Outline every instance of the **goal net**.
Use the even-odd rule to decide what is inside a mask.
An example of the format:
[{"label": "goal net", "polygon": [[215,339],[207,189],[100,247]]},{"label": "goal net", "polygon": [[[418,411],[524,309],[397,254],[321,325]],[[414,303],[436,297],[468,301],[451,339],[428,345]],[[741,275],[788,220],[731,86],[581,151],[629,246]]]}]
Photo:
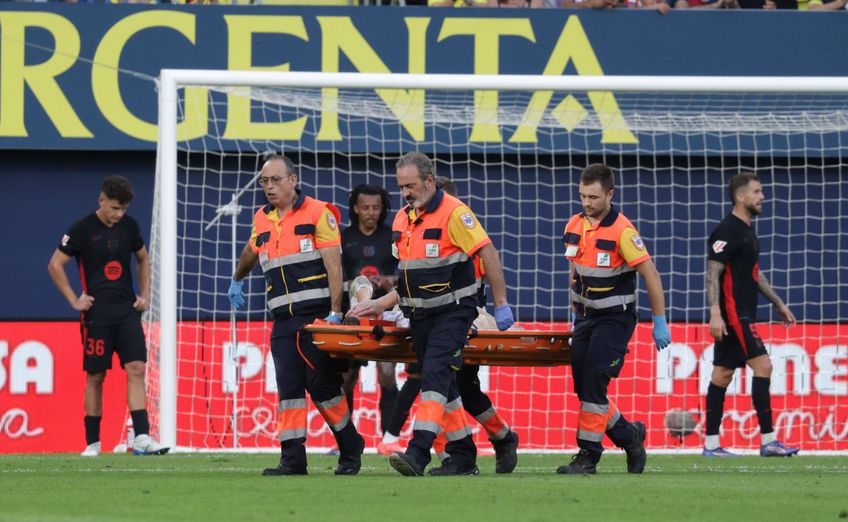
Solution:
[{"label": "goal net", "polygon": [[[164,71],[160,86],[160,141],[151,240],[154,293],[148,319],[152,422],[163,441],[184,449],[277,449],[275,386],[262,274],[256,269],[246,282],[247,306],[232,317],[226,294],[235,262],[250,234],[253,212],[266,202],[255,177],[267,153],[284,153],[296,163],[301,191],[341,207],[343,227],[348,224],[348,192],[361,182],[384,186],[392,196],[393,213],[401,206],[393,165],[402,153],[421,150],[435,160],[436,173],[454,180],[461,198],[476,212],[501,255],[510,299],[520,323],[533,328],[566,328],[569,306],[567,265],[561,240],[567,218],[581,210],[576,186],[582,168],[597,161],[611,165],[616,171],[614,203],[639,229],[662,277],[674,344],[658,354],[652,342],[649,305],[643,284],[639,291],[639,320],[621,376],[610,385],[610,396],[629,419],[646,422],[650,449],[693,451],[703,447],[704,398],[713,364],[705,286],[707,236],[729,211],[727,181],[742,168],[756,171],[763,181],[767,201],[755,224],[761,247],[760,266],[800,323],[785,330],[774,309],[761,299],[758,327],[773,359],[772,405],[778,438],[811,451],[848,451],[848,257],[848,180],[848,79],[458,76]],[[501,414],[520,435],[524,451],[572,451],[579,405],[566,368],[484,367],[480,379]],[[758,423],[750,400],[751,372],[739,370],[728,391],[721,444],[745,451],[759,448]],[[371,449],[380,437],[376,368],[373,362],[361,372],[353,418]],[[333,439],[313,407],[309,419],[310,449],[330,447]],[[490,448],[478,426],[481,450]],[[406,378],[399,364],[398,384]]]}]

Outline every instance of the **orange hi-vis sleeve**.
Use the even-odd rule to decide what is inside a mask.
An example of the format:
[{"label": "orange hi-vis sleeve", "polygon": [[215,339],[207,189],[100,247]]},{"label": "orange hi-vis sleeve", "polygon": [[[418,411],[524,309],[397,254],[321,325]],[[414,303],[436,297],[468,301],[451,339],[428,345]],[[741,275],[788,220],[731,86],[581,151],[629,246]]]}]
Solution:
[{"label": "orange hi-vis sleeve", "polygon": [[281,400],[278,405],[278,424],[279,438],[280,442],[293,439],[304,438],[307,436],[307,406],[305,398]]},{"label": "orange hi-vis sleeve", "polygon": [[454,441],[459,440],[467,436],[471,435],[471,430],[467,422],[467,418],[463,408],[461,398],[458,397],[445,405],[444,425],[444,430],[445,436],[448,441]]},{"label": "orange hi-vis sleeve", "polygon": [[441,430],[441,426],[445,411],[446,398],[440,393],[432,391],[426,391],[421,394],[421,401],[416,412],[413,430],[428,431],[438,435]]},{"label": "orange hi-vis sleeve", "polygon": [[486,410],[474,418],[483,426],[490,439],[496,441],[501,440],[509,433],[510,429],[508,425],[497,413],[493,405]]},{"label": "orange hi-vis sleeve", "polygon": [[620,416],[615,404],[611,401],[607,404],[601,404],[591,403],[583,401],[581,404],[581,409],[578,416],[578,423],[577,438],[583,440],[595,442],[601,442],[604,436],[605,432],[613,426]]},{"label": "orange hi-vis sleeve", "polygon": [[327,401],[320,402],[315,401],[316,406],[322,416],[330,427],[337,432],[345,428],[350,420],[350,413],[346,397],[343,393]]}]

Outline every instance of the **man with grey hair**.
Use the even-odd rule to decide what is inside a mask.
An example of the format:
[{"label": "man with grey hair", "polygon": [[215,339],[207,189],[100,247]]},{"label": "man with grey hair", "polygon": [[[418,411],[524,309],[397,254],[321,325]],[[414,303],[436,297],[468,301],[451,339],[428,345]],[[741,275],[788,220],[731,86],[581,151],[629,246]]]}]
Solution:
[{"label": "man with grey hair", "polygon": [[448,442],[446,451],[452,456],[442,475],[475,475],[479,473],[476,463],[476,448],[466,421],[455,373],[462,367],[463,351],[468,331],[477,315],[477,282],[472,258],[478,255],[486,266],[495,304],[495,316],[499,330],[506,330],[515,322],[507,299],[503,270],[498,254],[487,234],[471,210],[460,201],[437,187],[432,161],[426,155],[416,152],[404,155],[397,163],[397,181],[402,195],[408,204],[397,213],[392,227],[393,251],[399,260],[400,280],[397,290],[377,300],[361,303],[350,312],[354,315],[378,315],[398,301],[402,310],[409,319],[414,348],[422,371],[422,396],[413,428],[413,437],[404,453],[396,452],[389,457],[390,465],[404,476],[421,476],[430,459],[430,449],[443,424]]}]

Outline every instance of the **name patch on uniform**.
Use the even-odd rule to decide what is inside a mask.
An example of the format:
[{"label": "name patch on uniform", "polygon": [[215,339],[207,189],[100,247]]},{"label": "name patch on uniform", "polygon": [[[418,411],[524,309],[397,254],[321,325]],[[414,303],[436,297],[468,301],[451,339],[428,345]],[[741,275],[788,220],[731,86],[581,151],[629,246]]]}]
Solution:
[{"label": "name patch on uniform", "polygon": [[474,228],[476,224],[474,217],[470,212],[466,212],[460,216],[460,219],[465,226],[470,229]]},{"label": "name patch on uniform", "polygon": [[304,239],[300,239],[300,249],[301,253],[310,252],[314,250],[312,240],[311,238],[302,238]]},{"label": "name patch on uniform", "polygon": [[427,243],[425,246],[425,253],[426,257],[430,257],[431,258],[435,257],[439,257],[439,244],[433,243]]},{"label": "name patch on uniform", "polygon": [[329,213],[327,217],[328,223],[330,228],[334,230],[337,228],[337,223],[335,217],[332,213]]},{"label": "name patch on uniform", "polygon": [[712,250],[717,254],[722,252],[725,248],[728,242],[719,240],[715,241],[712,245]]},{"label": "name patch on uniform", "polygon": [[580,248],[576,245],[568,245],[566,249],[565,256],[568,257],[574,257],[576,256],[579,249]]},{"label": "name patch on uniform", "polygon": [[61,241],[61,245],[63,246],[67,246],[68,243],[70,238],[66,233],[62,238]]},{"label": "name patch on uniform", "polygon": [[606,267],[611,266],[611,257],[610,253],[604,252],[598,252],[596,259],[596,265],[600,267],[602,266]]},{"label": "name patch on uniform", "polygon": [[633,235],[631,239],[635,247],[639,250],[644,250],[645,246],[643,241],[640,236],[636,235]]}]

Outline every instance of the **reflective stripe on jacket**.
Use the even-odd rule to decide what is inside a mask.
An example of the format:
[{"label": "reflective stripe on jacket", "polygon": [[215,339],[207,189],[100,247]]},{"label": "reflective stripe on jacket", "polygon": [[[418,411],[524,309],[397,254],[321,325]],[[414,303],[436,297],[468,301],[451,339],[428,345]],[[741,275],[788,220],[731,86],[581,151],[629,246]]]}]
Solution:
[{"label": "reflective stripe on jacket", "polygon": [[289,317],[304,313],[319,312],[330,308],[330,293],[327,273],[315,240],[316,226],[326,207],[333,212],[337,223],[340,216],[338,211],[333,205],[300,194],[291,211],[277,223],[268,216],[275,208],[269,204],[259,209],[254,216],[255,250],[259,257],[260,265],[265,276],[267,305],[276,317]]}]

